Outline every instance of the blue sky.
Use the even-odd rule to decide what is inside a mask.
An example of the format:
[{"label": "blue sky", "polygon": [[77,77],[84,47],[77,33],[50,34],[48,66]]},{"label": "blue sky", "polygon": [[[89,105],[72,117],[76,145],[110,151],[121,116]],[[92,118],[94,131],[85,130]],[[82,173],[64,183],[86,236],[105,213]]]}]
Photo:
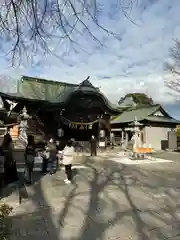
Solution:
[{"label": "blue sky", "polygon": [[[102,11],[99,12],[99,20],[102,25],[112,31],[118,33],[118,39],[108,35],[103,32],[86,19],[87,24],[95,36],[99,38],[103,44],[102,47],[85,34],[81,36],[76,32],[73,37],[81,46],[83,50],[78,50],[77,46],[75,51],[69,47],[69,43],[63,43],[58,47],[56,47],[56,52],[60,58],[50,55],[45,58],[41,52],[37,54],[31,66],[20,66],[14,69],[9,67],[7,59],[3,57],[0,58],[1,75],[9,75],[15,79],[22,75],[28,75],[42,77],[62,81],[77,83],[83,80],[89,75],[92,83],[97,86],[107,95],[112,102],[117,102],[121,96],[129,92],[144,92],[151,96],[157,102],[168,106],[173,116],[180,118],[180,113],[177,107],[174,103],[174,98],[168,93],[168,89],[164,85],[164,78],[166,78],[163,68],[163,63],[169,58],[169,48],[173,43],[173,38],[180,38],[180,20],[179,16],[180,0],[138,0],[138,4],[134,4],[132,11],[128,13],[134,24],[119,10],[116,9],[115,0],[100,0]],[[57,42],[55,40],[50,43],[50,48],[53,50]],[[82,27],[78,26],[78,30],[82,32]],[[128,0],[123,2],[127,4]]]}]

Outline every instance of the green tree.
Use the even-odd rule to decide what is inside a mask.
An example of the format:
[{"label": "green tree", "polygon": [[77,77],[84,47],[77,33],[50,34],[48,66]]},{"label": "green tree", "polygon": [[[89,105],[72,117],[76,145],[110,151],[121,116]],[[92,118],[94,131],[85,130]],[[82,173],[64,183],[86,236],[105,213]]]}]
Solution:
[{"label": "green tree", "polygon": [[166,62],[165,63],[165,74],[166,72],[165,82],[166,86],[168,86],[172,91],[171,90],[171,95],[173,94],[174,97],[179,100],[180,98],[179,93],[180,95],[180,39],[175,39],[174,42],[173,46],[170,49],[170,60]]},{"label": "green tree", "polygon": [[180,138],[180,128],[177,128],[176,133],[177,137]]},{"label": "green tree", "polygon": [[126,100],[124,99],[131,98],[132,98],[132,101],[137,105],[153,105],[154,103],[152,99],[153,98],[148,97],[146,94],[142,93],[129,93],[127,94],[123,97],[120,99],[118,103],[120,104]]}]

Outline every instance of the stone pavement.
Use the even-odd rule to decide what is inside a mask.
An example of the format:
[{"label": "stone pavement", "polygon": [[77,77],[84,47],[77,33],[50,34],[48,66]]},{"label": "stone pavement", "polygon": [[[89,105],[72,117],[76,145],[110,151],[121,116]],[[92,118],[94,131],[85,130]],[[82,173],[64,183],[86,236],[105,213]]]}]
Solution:
[{"label": "stone pavement", "polygon": [[161,151],[159,152],[155,152],[154,151],[153,156],[158,158],[169,159],[175,161],[179,161],[180,159],[180,152],[175,152],[165,151]]},{"label": "stone pavement", "polygon": [[180,163],[176,162],[171,163],[140,165],[125,165],[111,161],[109,156],[109,161],[107,156],[105,161],[99,161],[101,157],[95,160],[89,159],[85,162],[83,168],[77,168],[72,185],[65,185],[63,181],[64,177],[64,170],[60,171],[52,176],[48,175],[41,177],[36,176],[34,185],[27,188],[29,199],[23,201],[21,205],[18,204],[18,195],[16,191],[12,192],[8,197],[3,200],[13,206],[14,208],[11,218],[12,222],[11,230],[12,234],[10,240],[31,240],[29,239],[39,240],[42,236],[44,240],[94,240],[121,239],[146,240],[169,239],[173,240],[180,239],[180,176],[179,171],[180,167]]}]

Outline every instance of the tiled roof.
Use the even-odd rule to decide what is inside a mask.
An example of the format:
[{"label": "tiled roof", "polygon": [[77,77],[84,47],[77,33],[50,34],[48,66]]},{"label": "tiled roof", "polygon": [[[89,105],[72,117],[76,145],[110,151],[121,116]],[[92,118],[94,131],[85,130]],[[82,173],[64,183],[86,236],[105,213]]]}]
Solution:
[{"label": "tiled roof", "polygon": [[6,99],[15,100],[19,102],[32,102],[42,104],[49,104],[54,106],[64,105],[70,100],[74,93],[82,93],[96,95],[100,100],[104,102],[104,108],[108,113],[113,114],[117,114],[121,112],[116,108],[110,102],[103,93],[102,93],[88,81],[88,79],[84,80],[81,84],[72,84],[64,82],[53,81],[44,79],[28,77],[24,75],[19,82],[17,94],[7,94],[0,91],[0,96]]},{"label": "tiled roof", "polygon": [[151,115],[155,112],[161,108],[161,106],[159,105],[155,105],[151,106],[145,107],[133,109],[131,110],[126,110],[121,114],[114,118],[113,119],[111,122],[111,124],[124,123],[134,122],[136,116],[137,121],[140,121]]},{"label": "tiled roof", "polygon": [[149,116],[145,118],[146,120],[154,122],[160,122],[169,123],[173,123],[180,124],[180,121],[176,120],[176,119],[164,117],[154,116]]}]

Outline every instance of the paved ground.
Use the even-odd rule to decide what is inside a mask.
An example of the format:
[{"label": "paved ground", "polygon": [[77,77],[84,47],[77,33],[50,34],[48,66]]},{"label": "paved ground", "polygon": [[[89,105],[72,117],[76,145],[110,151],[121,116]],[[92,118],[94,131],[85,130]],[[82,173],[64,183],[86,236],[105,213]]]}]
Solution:
[{"label": "paved ground", "polygon": [[65,185],[63,181],[64,177],[64,171],[59,171],[56,175],[50,176],[51,175],[42,176],[38,173],[35,174],[35,182],[33,186],[26,188],[29,196],[28,200],[24,200],[20,206],[18,203],[18,191],[13,191],[4,201],[15,207],[12,214],[12,240],[31,240],[29,239],[39,240],[42,236],[44,240],[77,240],[96,240],[118,239],[125,240],[129,239],[138,240],[144,240],[169,239],[173,240],[180,239],[180,176],[179,171],[180,167],[180,163],[177,158],[173,163],[165,163],[138,165],[125,165],[109,160],[113,157],[113,153],[93,160],[89,159],[84,164],[85,168],[80,168],[76,170],[76,174],[72,185]]},{"label": "paved ground", "polygon": [[153,153],[153,157],[154,156],[158,158],[170,159],[174,161],[178,161],[179,160],[180,162],[180,152],[174,152],[163,151],[159,152]]}]

